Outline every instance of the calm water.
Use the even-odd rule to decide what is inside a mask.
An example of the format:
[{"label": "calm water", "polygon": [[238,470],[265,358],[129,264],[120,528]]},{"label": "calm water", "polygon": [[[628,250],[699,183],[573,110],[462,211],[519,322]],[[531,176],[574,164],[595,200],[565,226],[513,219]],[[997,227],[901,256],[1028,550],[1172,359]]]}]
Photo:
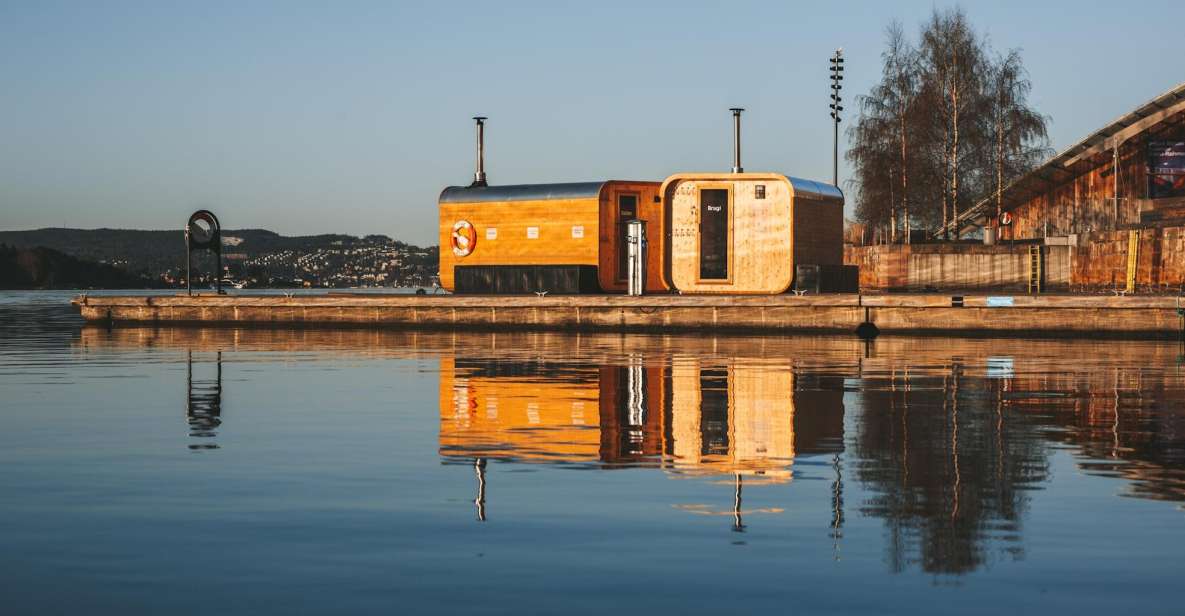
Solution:
[{"label": "calm water", "polygon": [[84,328],[61,293],[6,293],[0,297],[0,561],[5,614],[80,611],[151,613],[372,612],[397,613],[952,613],[1182,614],[1180,590],[1185,563],[1185,359],[1177,343],[883,338],[869,345],[847,337],[663,337],[659,336]]}]

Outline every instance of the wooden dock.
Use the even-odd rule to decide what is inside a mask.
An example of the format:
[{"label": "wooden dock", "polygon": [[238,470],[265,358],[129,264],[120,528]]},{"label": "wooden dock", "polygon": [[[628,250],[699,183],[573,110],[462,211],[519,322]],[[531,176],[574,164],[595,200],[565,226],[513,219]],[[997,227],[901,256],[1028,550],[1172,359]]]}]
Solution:
[{"label": "wooden dock", "polygon": [[662,332],[696,331],[774,333],[807,332],[852,333],[868,322],[880,333],[987,335],[991,336],[1180,337],[1183,324],[1176,297],[1154,296],[1126,297],[1069,295],[1014,296],[888,295],[860,295],[694,296],[660,295],[633,297],[618,295],[534,296],[434,296],[355,294],[301,295],[179,295],[145,296],[79,296],[72,301],[88,322],[141,325],[390,327],[461,330],[557,330]]}]

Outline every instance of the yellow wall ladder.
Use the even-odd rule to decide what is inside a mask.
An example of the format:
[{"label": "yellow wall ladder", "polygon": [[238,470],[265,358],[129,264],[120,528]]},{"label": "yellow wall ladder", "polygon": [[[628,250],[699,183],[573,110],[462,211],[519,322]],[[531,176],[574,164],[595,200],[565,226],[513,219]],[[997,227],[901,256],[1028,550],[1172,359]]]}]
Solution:
[{"label": "yellow wall ladder", "polygon": [[1043,256],[1042,247],[1038,245],[1029,246],[1029,270],[1028,293],[1040,293],[1042,290],[1043,268]]}]

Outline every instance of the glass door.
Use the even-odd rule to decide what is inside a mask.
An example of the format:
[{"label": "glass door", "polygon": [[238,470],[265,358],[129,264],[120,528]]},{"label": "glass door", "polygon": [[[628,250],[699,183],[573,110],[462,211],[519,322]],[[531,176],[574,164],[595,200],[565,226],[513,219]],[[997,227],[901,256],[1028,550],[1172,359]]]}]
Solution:
[{"label": "glass door", "polygon": [[728,267],[729,253],[729,191],[725,189],[701,189],[700,194],[699,243],[699,277],[703,280],[727,280],[729,276]]}]

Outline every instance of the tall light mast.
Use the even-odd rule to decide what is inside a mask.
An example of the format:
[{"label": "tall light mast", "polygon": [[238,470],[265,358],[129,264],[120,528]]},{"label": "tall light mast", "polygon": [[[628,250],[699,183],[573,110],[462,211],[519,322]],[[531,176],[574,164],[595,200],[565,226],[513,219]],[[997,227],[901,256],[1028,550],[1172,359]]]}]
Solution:
[{"label": "tall light mast", "polygon": [[831,93],[830,114],[833,120],[834,133],[833,140],[833,185],[838,186],[838,130],[841,119],[841,113],[843,109],[841,102],[841,92],[843,76],[843,48],[838,48],[830,59],[831,83]]}]

